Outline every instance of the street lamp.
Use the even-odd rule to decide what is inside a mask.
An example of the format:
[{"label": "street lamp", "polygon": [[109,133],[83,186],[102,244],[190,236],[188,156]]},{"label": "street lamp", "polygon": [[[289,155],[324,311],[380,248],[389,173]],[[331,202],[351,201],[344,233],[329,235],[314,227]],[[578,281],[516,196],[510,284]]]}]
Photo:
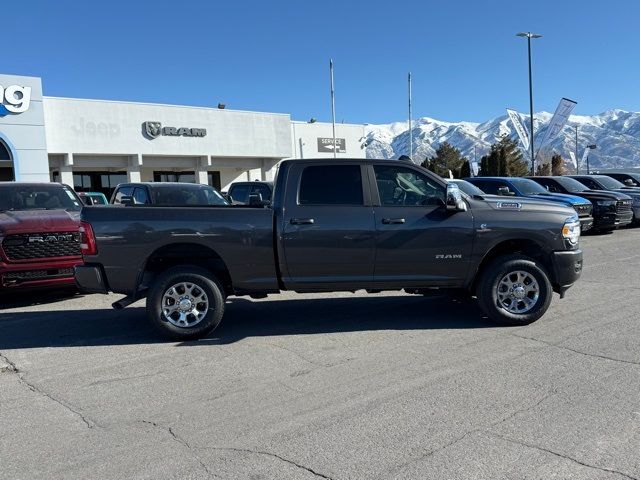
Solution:
[{"label": "street lamp", "polygon": [[[590,174],[589,161],[589,156],[588,154],[586,159],[587,161],[587,172],[588,176]],[[585,148],[592,150],[597,148],[597,145],[595,144],[591,144],[593,145],[587,145],[587,147]]]},{"label": "street lamp", "polygon": [[542,35],[529,32],[520,32],[515,35],[519,37],[527,37],[528,50],[529,84],[530,115],[530,131],[531,137],[530,141],[531,169],[531,175],[535,175],[534,133],[533,103],[532,78],[531,49],[531,38],[540,38]]}]

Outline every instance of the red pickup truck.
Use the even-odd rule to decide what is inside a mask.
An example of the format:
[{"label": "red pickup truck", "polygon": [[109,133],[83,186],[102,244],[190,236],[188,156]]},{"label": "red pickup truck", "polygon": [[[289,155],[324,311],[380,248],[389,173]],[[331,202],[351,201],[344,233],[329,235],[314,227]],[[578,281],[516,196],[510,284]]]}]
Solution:
[{"label": "red pickup truck", "polygon": [[73,190],[68,186],[56,183],[32,183],[0,182],[0,293],[17,290],[38,287],[61,287],[74,285],[74,267],[82,263],[80,247],[79,220],[82,203]]}]

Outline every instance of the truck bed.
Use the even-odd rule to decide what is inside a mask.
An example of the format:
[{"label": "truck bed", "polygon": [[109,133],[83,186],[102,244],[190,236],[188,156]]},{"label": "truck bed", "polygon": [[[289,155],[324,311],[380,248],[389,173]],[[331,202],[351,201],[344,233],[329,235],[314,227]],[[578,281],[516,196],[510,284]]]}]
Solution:
[{"label": "truck bed", "polygon": [[195,263],[199,254],[207,249],[224,260],[235,289],[246,293],[278,291],[278,280],[274,252],[273,211],[268,208],[251,208],[222,206],[182,207],[130,206],[84,207],[81,218],[91,224],[96,238],[97,256],[85,256],[85,261],[88,265],[99,258],[110,290],[119,293],[130,294],[135,291],[148,262],[153,261],[154,254],[170,248],[194,253]]}]

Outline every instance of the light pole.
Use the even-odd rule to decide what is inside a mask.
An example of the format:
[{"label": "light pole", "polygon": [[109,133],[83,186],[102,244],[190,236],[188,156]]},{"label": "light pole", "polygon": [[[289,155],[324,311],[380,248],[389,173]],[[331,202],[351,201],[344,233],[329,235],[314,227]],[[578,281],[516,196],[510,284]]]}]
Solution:
[{"label": "light pole", "polygon": [[531,175],[535,175],[535,165],[534,142],[534,129],[533,106],[532,76],[531,49],[531,38],[540,38],[542,35],[529,32],[521,32],[516,34],[519,37],[527,37],[528,53],[528,61],[529,83],[530,118],[530,131],[531,139],[530,143],[531,167]]},{"label": "light pole", "polygon": [[578,126],[576,123],[575,128],[575,149],[576,169],[576,174],[579,175],[578,153]]}]

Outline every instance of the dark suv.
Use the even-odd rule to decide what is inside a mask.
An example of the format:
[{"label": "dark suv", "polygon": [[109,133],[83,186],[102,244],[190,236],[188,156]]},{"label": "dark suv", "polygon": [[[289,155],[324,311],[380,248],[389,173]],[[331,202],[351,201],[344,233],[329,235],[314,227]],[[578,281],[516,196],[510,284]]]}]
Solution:
[{"label": "dark suv", "polygon": [[187,183],[169,182],[141,182],[133,183],[119,184],[113,192],[110,203],[117,204],[179,206],[228,205],[228,203],[216,189],[208,185]]},{"label": "dark suv", "polygon": [[601,230],[610,230],[630,224],[633,216],[632,207],[632,198],[624,193],[614,191],[598,190],[593,190],[572,178],[561,176],[538,176],[529,178],[543,186],[551,193],[560,193],[578,195],[591,201],[593,206],[594,229]]}]

